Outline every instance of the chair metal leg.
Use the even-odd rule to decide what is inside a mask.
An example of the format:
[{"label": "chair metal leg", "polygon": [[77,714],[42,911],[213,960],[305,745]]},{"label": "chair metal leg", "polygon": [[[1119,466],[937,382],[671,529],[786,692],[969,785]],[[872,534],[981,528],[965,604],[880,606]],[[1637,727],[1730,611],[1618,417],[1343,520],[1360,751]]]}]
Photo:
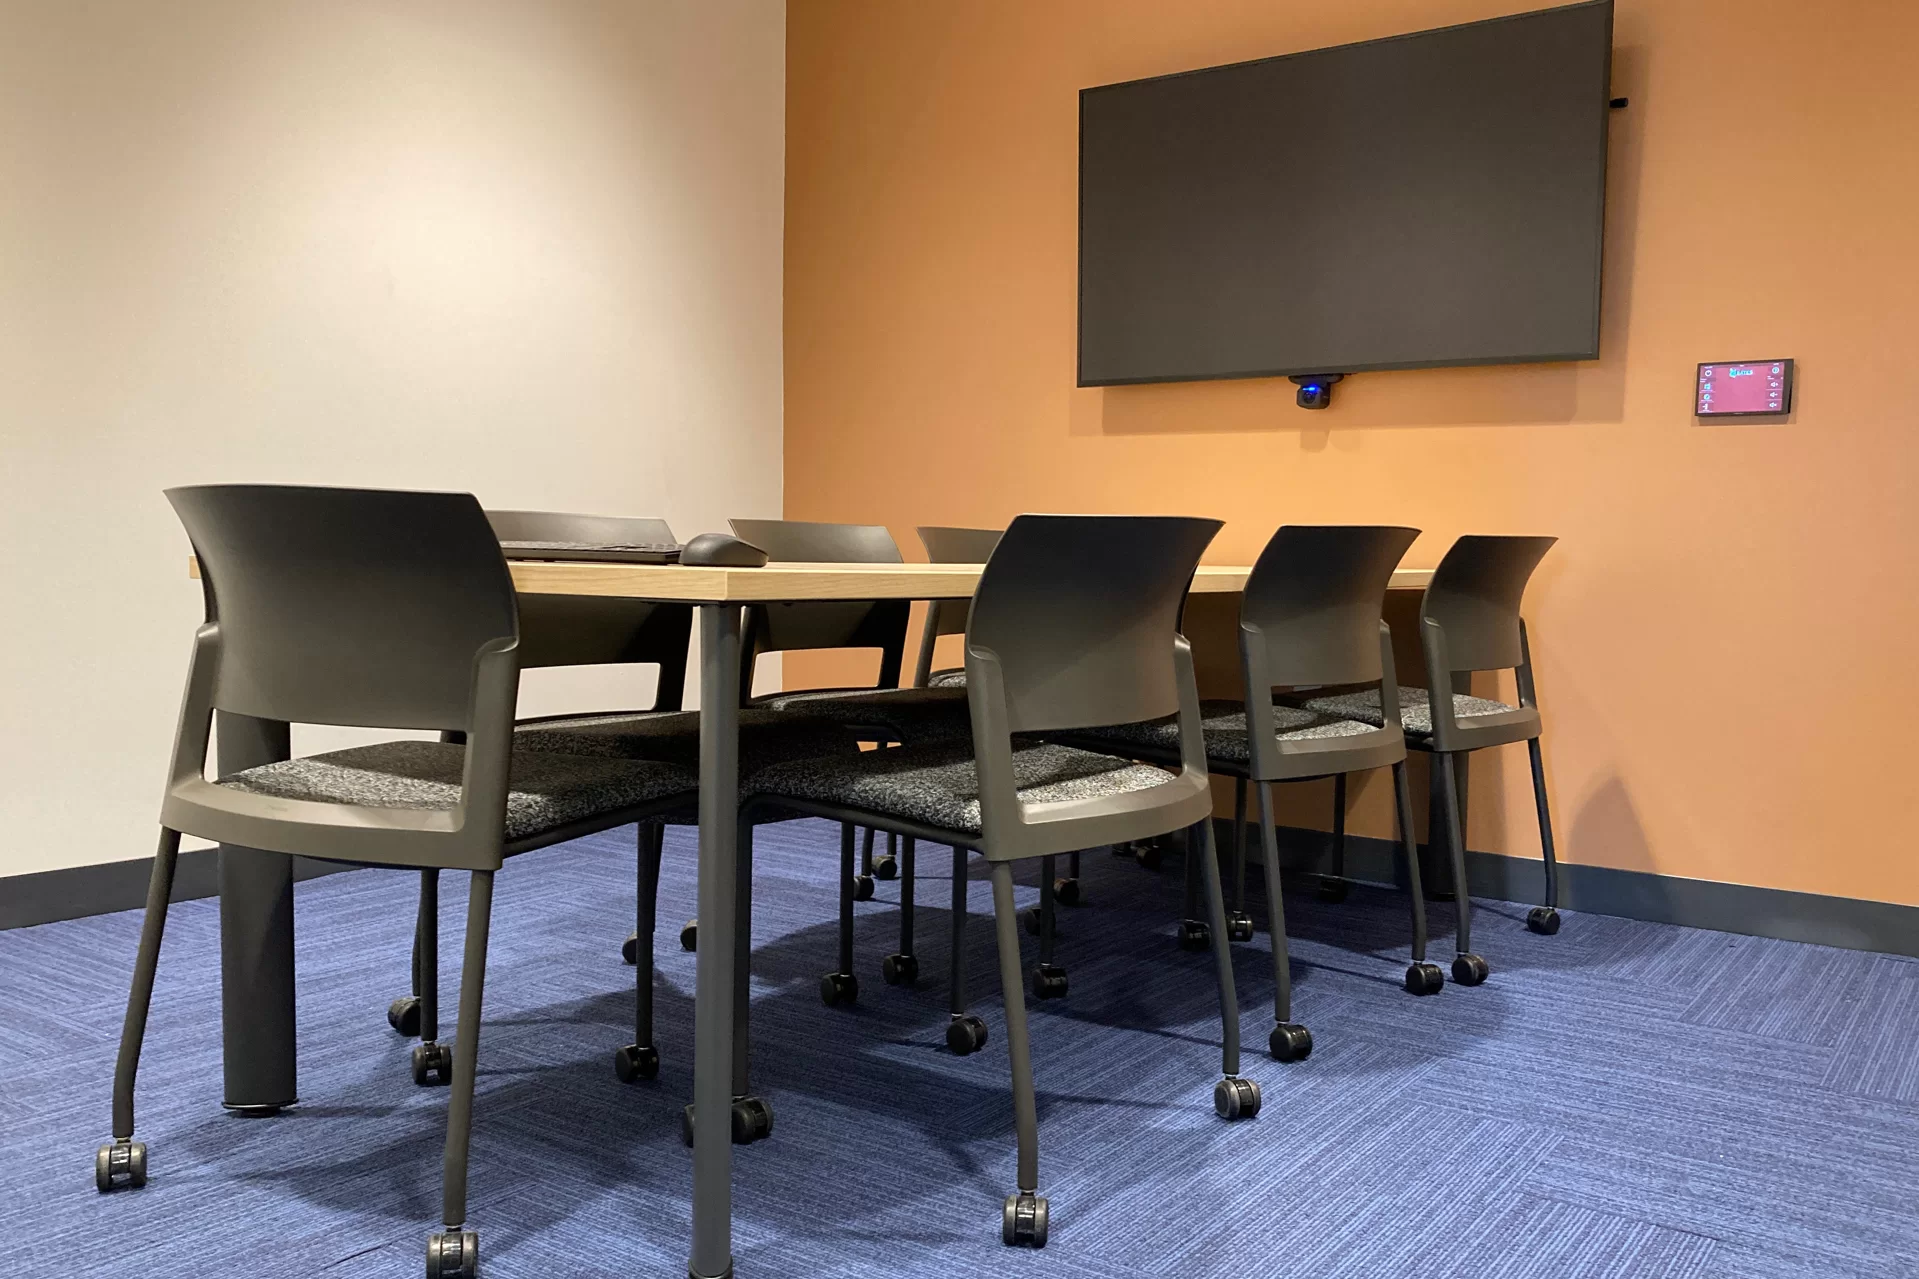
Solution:
[{"label": "chair metal leg", "polygon": [[1528,746],[1543,858],[1545,882],[1545,901],[1543,906],[1533,908],[1528,914],[1528,925],[1531,930],[1542,935],[1553,935],[1559,931],[1560,921],[1557,909],[1559,897],[1558,873],[1540,740],[1535,738],[1528,740]]},{"label": "chair metal leg", "polygon": [[162,827],[150,876],[148,897],[115,1069],[112,1104],[112,1141],[96,1152],[96,1186],[103,1192],[119,1187],[137,1188],[147,1183],[146,1144],[133,1142],[135,1083],[175,873],[180,839],[179,832]]},{"label": "chair metal leg", "polygon": [[1346,857],[1346,829],[1348,798],[1348,777],[1342,773],[1334,776],[1333,824],[1330,873],[1320,879],[1317,896],[1322,900],[1335,903],[1344,900],[1347,895],[1348,885],[1345,877]]},{"label": "chair metal leg", "polygon": [[412,1052],[412,1075],[417,1085],[448,1084],[453,1076],[455,1045],[439,1043],[438,999],[439,977],[438,961],[439,871],[433,868],[422,871],[419,898],[419,915],[416,927],[419,957],[420,991],[418,1006],[420,1037]]},{"label": "chair metal leg", "polygon": [[1420,864],[1414,839],[1413,810],[1406,763],[1402,760],[1392,766],[1400,849],[1406,868],[1412,915],[1412,962],[1406,971],[1405,988],[1415,995],[1437,993],[1443,986],[1443,972],[1437,965],[1427,962],[1428,927]]},{"label": "chair metal leg", "polygon": [[829,1007],[853,1003],[857,998],[857,979],[852,969],[853,963],[854,906],[856,889],[855,860],[856,856],[854,826],[843,822],[841,829],[840,902],[838,941],[838,968],[824,976],[821,982],[821,997]]},{"label": "chair metal leg", "polygon": [[995,920],[1016,1123],[1018,1193],[1007,1198],[1003,1216],[1003,1239],[1007,1244],[1026,1243],[1042,1247],[1046,1237],[1047,1201],[1038,1195],[1038,1139],[1036,1092],[1033,1077],[1028,1020],[1023,987],[1023,969],[1011,863],[994,862],[991,869]]},{"label": "chair metal leg", "polygon": [[493,871],[472,872],[467,913],[467,925],[444,1161],[443,1231],[431,1235],[428,1246],[428,1273],[435,1276],[472,1274],[477,1253],[477,1235],[466,1228],[469,1157],[480,1026],[494,880]]},{"label": "chair metal leg", "polygon": [[1435,755],[1442,773],[1441,795],[1451,867],[1455,888],[1454,899],[1456,911],[1456,955],[1452,967],[1455,983],[1473,986],[1485,982],[1490,970],[1484,959],[1471,951],[1471,906],[1454,753],[1440,752]]},{"label": "chair metal leg", "polygon": [[663,853],[664,823],[640,822],[637,829],[636,924],[633,949],[635,969],[635,1034],[633,1042],[615,1052],[615,1073],[622,1082],[630,1083],[657,1077],[660,1059],[654,1040],[654,995],[655,973],[654,944],[657,908],[657,891]]},{"label": "chair metal leg", "polygon": [[1247,862],[1246,853],[1247,797],[1248,779],[1237,776],[1234,780],[1234,807],[1232,831],[1233,846],[1231,851],[1234,876],[1233,892],[1230,909],[1234,913],[1245,912]]},{"label": "chair metal leg", "polygon": [[[857,873],[850,873],[847,877],[855,901],[871,900],[875,891],[875,880],[872,868],[872,857],[875,832],[873,828],[864,828],[860,865]],[[849,823],[842,823],[843,839],[854,839],[860,829]]]},{"label": "chair metal leg", "polygon": [[409,996],[391,1001],[387,1013],[388,1024],[397,1032],[407,1038],[419,1038],[423,1022],[423,1001],[425,989],[428,985],[423,952],[423,928],[428,909],[429,879],[436,871],[429,869],[421,872],[422,879],[416,909],[416,923],[412,941]]},{"label": "chair metal leg", "polygon": [[1211,928],[1222,1029],[1222,1079],[1215,1085],[1215,1112],[1229,1120],[1249,1118],[1258,1113],[1261,1105],[1261,1090],[1255,1081],[1240,1078],[1240,1025],[1230,945],[1226,933],[1224,895],[1211,818],[1203,819],[1192,833],[1192,842],[1203,850],[1203,875]]},{"label": "chair metal leg", "polygon": [[1039,958],[1032,974],[1033,995],[1039,999],[1063,998],[1068,992],[1068,980],[1066,971],[1054,963],[1057,936],[1056,925],[1056,899],[1055,856],[1049,855],[1041,858],[1040,901],[1035,918],[1039,945]]},{"label": "chair metal leg", "polygon": [[967,1055],[984,1046],[988,1038],[987,1026],[982,1019],[968,1011],[965,971],[965,947],[964,938],[968,904],[967,851],[955,845],[952,850],[951,928],[949,995],[950,1019],[946,1035],[948,1048],[957,1055]]},{"label": "chair metal leg", "polygon": [[1245,907],[1247,870],[1246,843],[1246,808],[1248,779],[1241,777],[1234,777],[1234,812],[1231,830],[1232,847],[1230,861],[1233,873],[1233,897],[1226,917],[1229,939],[1236,942],[1250,942],[1254,935],[1254,921]]},{"label": "chair metal leg", "polygon": [[1311,1053],[1312,1041],[1308,1028],[1291,1021],[1291,985],[1289,949],[1285,924],[1272,786],[1270,782],[1262,781],[1257,784],[1258,814],[1269,917],[1269,929],[1275,978],[1274,1028],[1269,1037],[1269,1048],[1275,1059],[1285,1062],[1301,1061]]},{"label": "chair metal leg", "polygon": [[1198,951],[1207,949],[1211,943],[1210,928],[1201,917],[1200,884],[1202,873],[1199,861],[1204,854],[1200,843],[1193,830],[1189,829],[1184,834],[1185,851],[1183,877],[1182,913],[1177,935],[1178,944],[1183,950]]},{"label": "chair metal leg", "polygon": [[417,995],[420,1001],[421,1038],[423,1042],[432,1042],[438,1039],[438,997],[439,975],[438,966],[439,870],[430,868],[422,871],[419,898],[419,916],[416,927],[417,952],[419,956]]},{"label": "chair metal leg", "polygon": [[[886,836],[885,851],[876,853],[869,859],[865,873],[880,880],[894,880],[900,872],[899,846],[901,837],[895,832],[889,831]],[[871,849],[872,845],[869,832],[868,848]]]},{"label": "chair metal leg", "polygon": [[[882,959],[882,977],[890,985],[912,986],[917,984],[918,970],[915,948],[915,899],[916,841],[911,836],[899,840],[900,912],[900,938],[899,951]],[[889,832],[889,845],[894,837]]]},{"label": "chair metal leg", "polygon": [[1082,890],[1080,882],[1081,866],[1081,850],[1074,850],[1069,856],[1067,877],[1056,880],[1054,886],[1056,900],[1060,905],[1075,906],[1082,903]]}]

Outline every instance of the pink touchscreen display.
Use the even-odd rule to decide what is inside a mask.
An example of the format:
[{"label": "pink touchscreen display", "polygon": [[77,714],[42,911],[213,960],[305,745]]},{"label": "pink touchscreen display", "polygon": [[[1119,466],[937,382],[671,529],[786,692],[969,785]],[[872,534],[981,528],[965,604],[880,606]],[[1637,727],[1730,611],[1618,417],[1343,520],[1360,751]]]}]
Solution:
[{"label": "pink touchscreen display", "polygon": [[1696,391],[1696,414],[1702,417],[1713,416],[1782,414],[1790,411],[1793,363],[1790,359],[1699,364]]}]

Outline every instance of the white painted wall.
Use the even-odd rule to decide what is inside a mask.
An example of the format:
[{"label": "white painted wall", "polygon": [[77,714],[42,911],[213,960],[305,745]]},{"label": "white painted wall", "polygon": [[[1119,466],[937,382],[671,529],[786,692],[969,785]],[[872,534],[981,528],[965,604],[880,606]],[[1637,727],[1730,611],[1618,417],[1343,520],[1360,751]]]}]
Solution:
[{"label": "white painted wall", "polygon": [[[488,505],[666,516],[683,538],[737,515],[779,514],[785,4],[758,0],[0,0],[0,644],[0,875],[149,855],[188,644],[202,607],[164,486],[242,480],[471,490]],[[529,674],[526,711],[631,703],[651,680],[580,670]],[[341,740],[315,731],[295,739],[301,751]]]}]

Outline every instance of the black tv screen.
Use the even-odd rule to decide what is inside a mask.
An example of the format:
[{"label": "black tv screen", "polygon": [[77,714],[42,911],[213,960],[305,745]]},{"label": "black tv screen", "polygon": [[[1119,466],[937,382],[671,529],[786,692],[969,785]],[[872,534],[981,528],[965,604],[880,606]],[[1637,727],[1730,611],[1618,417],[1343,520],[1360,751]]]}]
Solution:
[{"label": "black tv screen", "polygon": [[1079,383],[1095,385],[1597,358],[1613,4],[1599,1],[1425,32],[1081,91]]}]

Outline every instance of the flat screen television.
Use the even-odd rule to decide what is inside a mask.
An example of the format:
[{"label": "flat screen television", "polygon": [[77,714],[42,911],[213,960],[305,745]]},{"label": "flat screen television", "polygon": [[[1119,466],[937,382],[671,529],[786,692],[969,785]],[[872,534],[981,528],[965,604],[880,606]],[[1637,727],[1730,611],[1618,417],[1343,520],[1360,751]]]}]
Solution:
[{"label": "flat screen television", "polygon": [[1593,2],[1384,39],[1082,90],[1080,100],[1079,384],[1098,385],[1597,358],[1613,3]]}]

